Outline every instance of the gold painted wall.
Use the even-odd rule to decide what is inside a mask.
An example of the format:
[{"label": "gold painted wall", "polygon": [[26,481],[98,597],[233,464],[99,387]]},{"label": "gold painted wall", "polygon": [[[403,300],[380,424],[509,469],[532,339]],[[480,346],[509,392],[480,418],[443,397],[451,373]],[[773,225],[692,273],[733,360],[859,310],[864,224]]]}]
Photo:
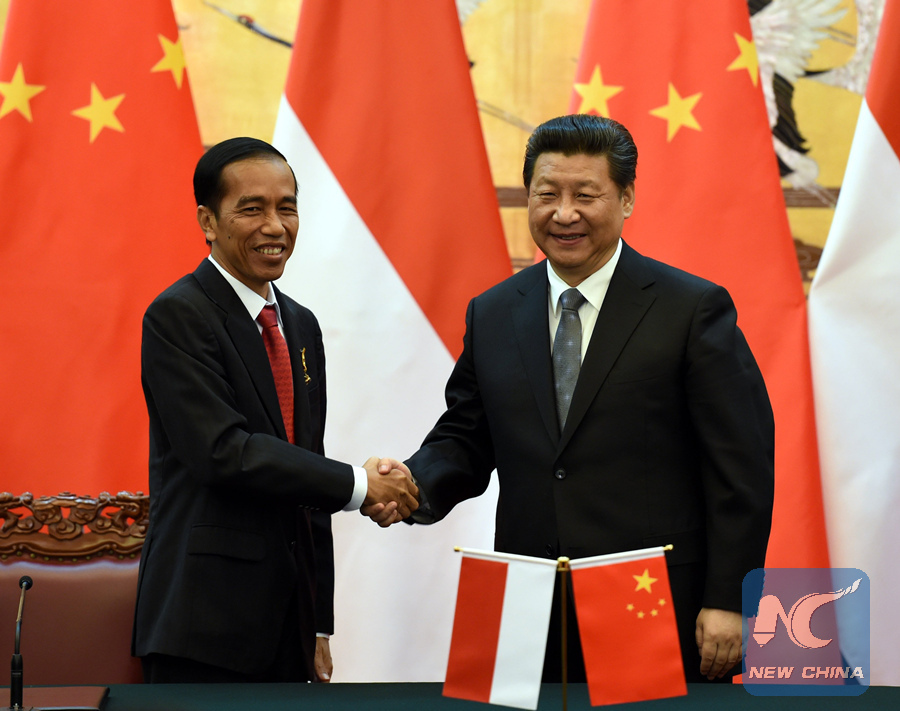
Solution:
[{"label": "gold painted wall", "polygon": [[[465,44],[473,65],[472,75],[493,176],[501,201],[503,222],[511,258],[518,267],[531,262],[534,250],[527,228],[521,190],[521,159],[529,129],[546,119],[566,112],[591,0],[484,0],[463,23]],[[247,28],[203,0],[172,0],[181,33],[202,139],[208,145],[236,134],[271,139],[290,57],[290,49]],[[802,77],[795,84],[796,121],[807,141],[810,156],[819,166],[818,183],[833,197],[842,179],[861,100],[861,95]],[[831,222],[833,210],[805,193],[787,191],[791,225],[801,258],[811,260],[803,266],[813,269]],[[217,0],[221,11],[249,15],[263,30],[292,43],[302,0]],[[808,65],[813,69],[827,69],[846,63],[854,53],[853,40],[858,30],[854,0],[842,0],[840,6],[847,10],[845,17],[833,26]],[[4,26],[9,0],[0,0],[0,29]],[[817,206],[790,207],[795,202]]]}]

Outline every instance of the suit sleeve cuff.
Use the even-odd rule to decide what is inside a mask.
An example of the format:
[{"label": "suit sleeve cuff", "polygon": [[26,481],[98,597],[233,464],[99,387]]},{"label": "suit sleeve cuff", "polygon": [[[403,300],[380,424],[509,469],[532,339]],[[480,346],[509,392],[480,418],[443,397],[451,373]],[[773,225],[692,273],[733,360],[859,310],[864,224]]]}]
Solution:
[{"label": "suit sleeve cuff", "polygon": [[405,521],[409,523],[431,524],[436,522],[436,516],[430,504],[424,491],[414,476],[411,478],[418,489],[419,508],[411,514]]},{"label": "suit sleeve cuff", "polygon": [[343,508],[344,511],[351,511],[358,510],[364,502],[368,489],[368,479],[366,471],[363,467],[352,466],[354,477],[354,486],[352,495],[350,500]]}]

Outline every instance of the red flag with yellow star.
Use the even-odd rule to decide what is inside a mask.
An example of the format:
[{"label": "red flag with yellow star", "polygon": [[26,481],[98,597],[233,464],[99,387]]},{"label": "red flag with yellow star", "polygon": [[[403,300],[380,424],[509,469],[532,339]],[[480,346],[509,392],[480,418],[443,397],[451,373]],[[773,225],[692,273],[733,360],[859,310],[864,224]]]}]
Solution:
[{"label": "red flag with yellow star", "polygon": [[828,567],[828,560],[814,420],[804,291],[785,207],[765,105],[746,0],[595,0],[590,14],[570,107],[571,112],[602,114],[621,122],[633,133],[639,152],[634,215],[625,224],[624,239],[642,253],[726,286],[738,307],[739,323],[763,372],[776,419],[775,506],[767,563],[771,567]]},{"label": "red flag with yellow star", "polygon": [[573,590],[591,705],[605,705],[685,695],[687,691],[676,622],[663,547],[658,547],[570,561]]},{"label": "red flag with yellow star", "polygon": [[195,222],[191,183],[193,168],[202,151],[179,38],[170,0],[124,3],[117,0],[85,0],[75,3],[49,3],[11,0],[0,57],[0,187],[4,206],[4,235],[0,245],[0,467],[3,491],[49,495],[66,491],[86,495],[119,490],[147,490],[148,428],[140,381],[140,337],[142,312],[157,293],[197,264],[207,251]]}]

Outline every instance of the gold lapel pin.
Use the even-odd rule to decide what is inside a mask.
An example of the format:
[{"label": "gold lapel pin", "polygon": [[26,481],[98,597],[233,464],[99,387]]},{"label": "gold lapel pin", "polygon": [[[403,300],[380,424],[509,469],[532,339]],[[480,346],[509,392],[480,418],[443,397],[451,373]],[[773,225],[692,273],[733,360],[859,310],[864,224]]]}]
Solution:
[{"label": "gold lapel pin", "polygon": [[304,374],[304,382],[309,383],[311,379],[307,371],[307,367],[305,355],[306,349],[304,346],[301,350],[301,357]]}]

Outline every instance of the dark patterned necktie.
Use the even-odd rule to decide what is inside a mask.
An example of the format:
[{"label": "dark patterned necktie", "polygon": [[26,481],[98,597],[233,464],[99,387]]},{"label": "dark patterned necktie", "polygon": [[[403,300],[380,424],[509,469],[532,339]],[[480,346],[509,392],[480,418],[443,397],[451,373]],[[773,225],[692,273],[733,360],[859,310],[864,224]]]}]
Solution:
[{"label": "dark patterned necktie", "polygon": [[564,428],[581,365],[582,330],[578,310],[585,301],[584,297],[575,287],[562,292],[560,299],[562,310],[554,341],[553,354],[553,364],[557,409],[561,432]]},{"label": "dark patterned necktie", "polygon": [[274,305],[266,305],[256,320],[263,326],[262,335],[269,359],[274,378],[285,429],[290,442],[294,444],[294,424],[293,420],[294,404],[294,397],[292,373],[289,354],[286,343],[278,327],[277,314]]}]

